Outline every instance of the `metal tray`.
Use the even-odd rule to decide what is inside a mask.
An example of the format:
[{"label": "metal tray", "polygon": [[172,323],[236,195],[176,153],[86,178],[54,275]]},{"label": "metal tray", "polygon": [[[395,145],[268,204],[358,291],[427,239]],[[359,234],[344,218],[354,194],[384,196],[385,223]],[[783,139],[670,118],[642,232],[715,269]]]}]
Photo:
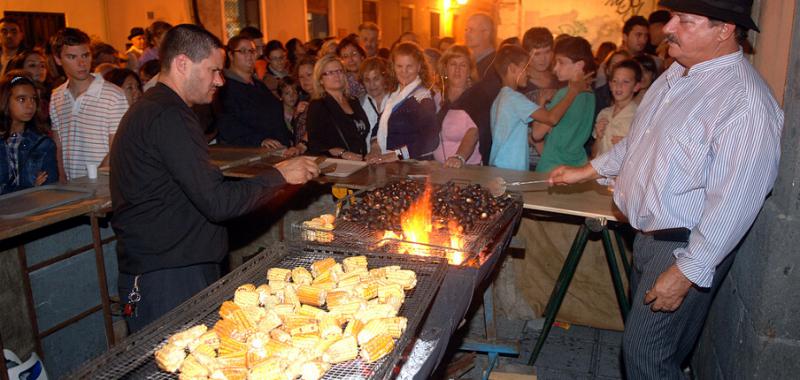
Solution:
[{"label": "metal tray", "polygon": [[389,255],[377,255],[366,252],[341,250],[329,251],[314,249],[293,249],[280,252],[263,252],[190,299],[145,329],[113,347],[110,351],[85,364],[66,378],[117,379],[177,379],[178,375],[160,371],[154,362],[154,352],[164,344],[169,336],[186,328],[202,323],[210,327],[219,319],[218,310],[223,301],[231,299],[237,287],[245,283],[265,283],[267,268],[274,267],[292,268],[298,266],[309,267],[312,262],[328,257],[333,257],[338,261],[349,256],[368,255],[370,268],[388,265],[398,265],[416,272],[418,281],[416,287],[406,293],[406,299],[399,314],[408,318],[407,330],[397,341],[395,348],[391,354],[371,364],[365,363],[360,359],[334,365],[327,373],[323,379],[389,379],[392,375],[392,370],[398,363],[405,349],[414,336],[445,275],[447,265],[444,260],[427,257],[401,258]]},{"label": "metal tray", "polygon": [[11,219],[24,217],[73,202],[89,198],[94,195],[94,190],[72,186],[54,184],[35,187],[7,194],[0,196],[0,219]]}]

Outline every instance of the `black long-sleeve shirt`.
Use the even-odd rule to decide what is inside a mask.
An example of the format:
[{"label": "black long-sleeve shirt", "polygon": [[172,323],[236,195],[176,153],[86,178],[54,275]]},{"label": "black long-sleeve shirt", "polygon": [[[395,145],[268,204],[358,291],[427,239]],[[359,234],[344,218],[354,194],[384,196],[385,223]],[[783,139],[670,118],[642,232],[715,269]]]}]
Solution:
[{"label": "black long-sleeve shirt", "polygon": [[292,135],[285,123],[283,106],[279,99],[269,90],[263,82],[256,80],[248,84],[231,72],[225,72],[225,85],[219,89],[218,100],[221,104],[220,112],[217,116],[214,124],[219,133],[218,137],[221,143],[229,145],[242,146],[259,146],[264,139],[274,139],[286,146],[290,146],[292,142]]},{"label": "black long-sleeve shirt", "polygon": [[113,209],[112,226],[118,237],[117,251],[120,271],[129,274],[139,274],[161,269],[221,261],[227,253],[228,240],[226,229],[219,222],[247,213],[268,198],[285,181],[275,168],[254,179],[239,181],[226,181],[219,169],[210,164],[207,144],[197,117],[176,93],[166,85],[159,83],[131,107],[120,122],[110,154],[111,175],[110,182]]}]

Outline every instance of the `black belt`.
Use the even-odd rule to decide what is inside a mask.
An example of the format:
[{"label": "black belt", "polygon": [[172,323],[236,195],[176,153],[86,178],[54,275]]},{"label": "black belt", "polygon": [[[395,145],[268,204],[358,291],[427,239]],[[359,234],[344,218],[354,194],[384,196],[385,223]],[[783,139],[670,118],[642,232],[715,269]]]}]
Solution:
[{"label": "black belt", "polygon": [[654,240],[660,241],[664,241],[679,242],[688,243],[691,231],[687,228],[668,228],[670,229],[665,229],[650,231],[641,231],[642,235],[652,236]]}]

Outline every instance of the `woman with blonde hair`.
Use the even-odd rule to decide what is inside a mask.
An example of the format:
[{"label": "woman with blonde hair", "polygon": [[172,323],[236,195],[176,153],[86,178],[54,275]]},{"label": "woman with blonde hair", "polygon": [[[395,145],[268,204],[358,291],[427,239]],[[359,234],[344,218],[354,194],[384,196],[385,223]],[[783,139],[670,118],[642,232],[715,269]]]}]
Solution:
[{"label": "woman with blonde hair", "polygon": [[342,62],[334,55],[325,55],[319,59],[314,68],[313,75],[313,83],[312,100],[308,107],[307,126],[309,154],[327,155],[343,159],[360,161],[367,152],[366,137],[369,132],[369,126],[367,117],[358,100],[348,94],[345,72]]},{"label": "woman with blonde hair", "polygon": [[398,83],[396,90],[390,94],[378,124],[378,128],[372,140],[369,162],[386,162],[401,159],[411,159],[432,160],[434,151],[438,145],[438,127],[436,119],[436,106],[432,95],[433,73],[421,48],[414,42],[401,42],[393,49],[390,56],[393,73]]},{"label": "woman with blonde hair", "polygon": [[434,152],[434,158],[448,167],[459,168],[466,164],[477,165],[481,163],[481,157],[478,147],[478,131],[477,126],[468,113],[459,106],[459,100],[461,96],[475,81],[477,77],[476,65],[470,50],[462,45],[454,45],[445,51],[439,62],[439,72],[442,78],[443,92],[443,104],[439,114],[441,129],[439,136],[440,143]]}]

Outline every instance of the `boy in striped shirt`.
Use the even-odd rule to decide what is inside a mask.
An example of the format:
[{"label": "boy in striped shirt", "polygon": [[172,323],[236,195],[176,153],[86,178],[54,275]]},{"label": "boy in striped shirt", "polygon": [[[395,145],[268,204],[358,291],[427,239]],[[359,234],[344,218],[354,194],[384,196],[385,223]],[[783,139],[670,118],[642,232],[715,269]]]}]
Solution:
[{"label": "boy in striped shirt", "polygon": [[51,98],[50,111],[52,121],[53,139],[58,147],[59,167],[59,177],[69,180],[87,175],[87,165],[104,166],[111,147],[111,142],[120,120],[129,107],[124,93],[120,88],[105,80],[98,74],[91,73],[91,59],[90,40],[87,34],[75,28],[66,28],[59,31],[52,40],[52,49],[56,63],[62,67],[68,79],[65,83],[54,90]]}]

